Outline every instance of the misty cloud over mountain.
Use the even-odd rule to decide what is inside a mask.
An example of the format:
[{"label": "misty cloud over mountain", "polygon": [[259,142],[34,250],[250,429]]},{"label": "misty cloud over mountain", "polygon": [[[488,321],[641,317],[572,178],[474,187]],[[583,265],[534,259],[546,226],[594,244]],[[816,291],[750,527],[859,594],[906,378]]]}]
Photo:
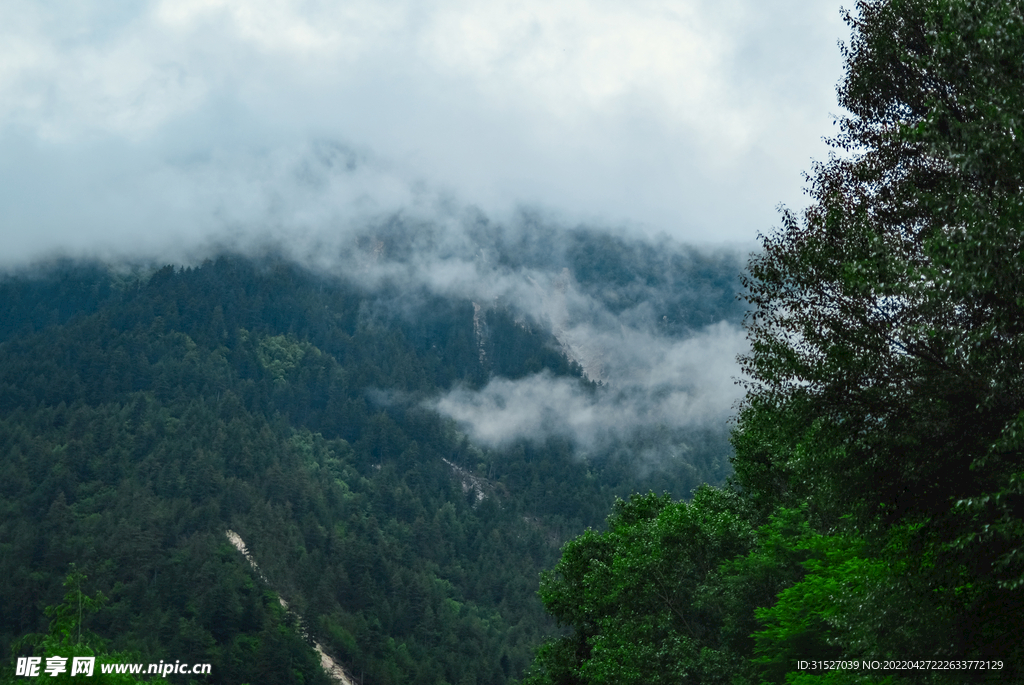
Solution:
[{"label": "misty cloud over mountain", "polygon": [[[169,245],[164,234],[144,234],[114,245],[71,246],[65,251],[120,262],[195,263],[220,251],[279,254],[328,275],[339,276],[379,295],[376,301],[388,316],[418,317],[420,293],[471,301],[483,319],[491,309],[509,310],[521,326],[550,332],[556,345],[601,387],[589,390],[576,380],[543,374],[513,379],[497,377],[483,388],[456,387],[430,405],[455,420],[478,442],[496,446],[522,438],[565,437],[586,448],[634,438],[645,431],[722,428],[738,397],[736,355],[746,349],[739,323],[743,312],[734,298],[744,257],[738,250],[686,247],[667,237],[651,238],[607,226],[565,225],[557,216],[525,209],[501,222],[434,190],[408,183],[369,154],[337,142],[321,140],[293,154],[255,155],[245,163],[249,175],[242,179],[223,176],[221,159],[194,160],[163,180],[168,184],[193,184],[202,191],[210,224],[192,228]],[[382,187],[392,188],[387,203],[380,202]],[[481,328],[481,346],[489,332]],[[245,199],[228,204],[223,198]]]},{"label": "misty cloud over mountain", "polygon": [[744,255],[730,250],[696,250],[667,239],[647,240],[587,227],[568,228],[525,213],[512,225],[499,225],[470,210],[441,224],[407,219],[399,215],[350,236],[349,243],[316,253],[315,263],[331,272],[344,273],[368,289],[395,293],[384,305],[393,314],[416,318],[418,291],[473,301],[482,356],[487,354],[486,312],[495,308],[510,311],[519,326],[550,332],[562,352],[581,367],[589,383],[543,373],[512,379],[497,376],[481,388],[458,387],[428,404],[456,421],[478,442],[497,447],[519,439],[568,438],[585,450],[630,441],[650,432],[722,431],[742,392],[735,382],[739,372],[735,357],[748,348],[740,323],[743,309],[735,298]]},{"label": "misty cloud over mountain", "polygon": [[[87,1],[68,13],[17,0],[0,10],[5,68],[0,71],[0,231],[5,243],[0,265],[11,270],[48,257],[90,258],[118,264],[194,264],[219,252],[282,254],[314,270],[348,279],[375,293],[379,311],[415,319],[424,294],[471,301],[479,315],[481,345],[486,348],[487,312],[509,311],[520,326],[551,333],[553,345],[578,363],[597,389],[552,374],[493,379],[483,387],[456,387],[432,404],[485,444],[502,444],[523,435],[568,437],[585,446],[642,432],[722,425],[737,397],[735,354],[743,350],[736,277],[757,230],[770,230],[777,201],[799,199],[799,174],[827,132],[834,79],[819,72],[838,69],[833,40],[842,32],[837,8],[779,12],[747,0],[723,3],[556,6],[539,2],[473,7],[455,2],[314,4],[219,1],[116,5]],[[725,241],[744,246],[734,251],[706,247]]]},{"label": "misty cloud over mountain", "polygon": [[[611,440],[627,440],[644,431],[720,427],[741,395],[731,381],[737,373],[735,357],[747,347],[741,329],[723,321],[688,339],[671,341],[631,330],[615,342],[604,336],[594,345],[616,361],[606,364],[614,379],[596,390],[587,390],[571,380],[544,373],[516,380],[496,378],[478,392],[459,387],[436,402],[436,409],[465,425],[475,440],[495,447],[523,438],[542,440],[554,436],[565,437],[588,449]],[[633,359],[621,359],[625,352]]]}]

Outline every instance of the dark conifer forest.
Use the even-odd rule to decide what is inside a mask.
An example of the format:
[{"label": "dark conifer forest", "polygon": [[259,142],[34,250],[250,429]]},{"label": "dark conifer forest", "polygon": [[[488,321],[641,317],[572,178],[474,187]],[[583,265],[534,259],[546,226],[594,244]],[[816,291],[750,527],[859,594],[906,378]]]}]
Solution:
[{"label": "dark conifer forest", "polygon": [[[555,565],[561,543],[602,521],[615,498],[650,490],[685,497],[703,481],[722,482],[729,471],[725,425],[687,432],[685,460],[638,464],[634,451],[678,442],[679,435],[644,430],[589,448],[585,456],[569,437],[514,440],[492,447],[478,445],[429,403],[446,389],[480,389],[491,379],[565,378],[583,397],[609,392],[567,357],[552,333],[498,301],[478,311],[473,302],[380,282],[368,290],[354,278],[317,271],[269,254],[257,258],[226,254],[194,266],[126,267],[64,261],[12,274],[0,282],[0,550],[0,650],[13,657],[33,653],[31,636],[48,634],[47,607],[59,605],[68,573],[77,573],[82,596],[106,598],[83,622],[102,652],[136,656],[138,661],[211,662],[215,683],[328,682],[296,621],[356,680],[366,683],[505,683],[522,677],[538,644],[557,629],[536,596],[540,571]],[[558,267],[578,270],[575,289],[599,288],[622,313],[645,293],[668,290],[644,245],[577,231],[567,236]],[[679,336],[725,316],[737,322],[742,308],[732,298],[739,269],[734,257],[710,258],[682,250],[671,273],[715,294],[698,308],[680,298],[659,303],[654,319],[673,326]],[[225,536],[228,529],[240,534],[265,578],[261,579]],[[395,226],[383,253],[407,260]]]}]

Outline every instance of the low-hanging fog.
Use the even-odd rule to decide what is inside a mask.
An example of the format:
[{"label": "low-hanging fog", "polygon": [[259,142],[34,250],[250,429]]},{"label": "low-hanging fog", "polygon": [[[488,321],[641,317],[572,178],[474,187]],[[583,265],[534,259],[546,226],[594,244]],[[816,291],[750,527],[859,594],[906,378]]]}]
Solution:
[{"label": "low-hanging fog", "polygon": [[293,256],[327,273],[341,274],[371,291],[400,293],[378,305],[393,315],[415,318],[422,310],[416,294],[421,292],[472,301],[483,355],[489,334],[485,314],[494,308],[511,312],[520,326],[549,332],[562,352],[581,366],[589,385],[571,377],[541,373],[514,380],[496,376],[483,388],[456,387],[428,405],[454,419],[479,443],[498,447],[520,439],[568,438],[585,451],[627,441],[643,434],[723,429],[739,397],[737,356],[748,348],[740,323],[743,307],[736,299],[744,255],[733,249],[689,248],[671,239],[641,239],[600,227],[567,227],[539,214],[523,214],[510,223],[497,223],[475,210],[453,211],[447,218],[417,219],[396,215],[356,232],[290,245]]},{"label": "low-hanging fog", "polygon": [[[404,294],[389,305],[414,312],[416,291],[471,300],[482,316],[496,307],[513,312],[521,326],[543,329],[598,387],[546,374],[453,389],[430,403],[483,444],[500,445],[522,437],[566,437],[585,448],[640,432],[723,426],[739,395],[735,357],[745,345],[734,295],[745,252],[776,222],[776,204],[802,205],[801,172],[827,153],[820,137],[831,134],[840,57],[835,43],[846,35],[837,3],[761,3],[754,0],[468,3],[452,0],[325,3],[305,0],[162,0],[141,3],[77,2],[72,5],[15,0],[0,5],[0,267],[9,270],[55,256],[97,258],[115,262],[194,263],[220,250],[252,253],[269,249],[372,289],[386,284]],[[626,261],[587,254],[583,233]]]},{"label": "low-hanging fog", "polygon": [[708,428],[722,425],[739,397],[731,378],[737,373],[734,357],[746,347],[742,331],[724,322],[711,326],[686,340],[674,341],[627,330],[620,336],[606,332],[591,343],[608,361],[603,367],[609,371],[608,385],[595,393],[586,391],[576,382],[544,373],[518,380],[494,379],[481,392],[458,388],[435,403],[438,410],[462,423],[479,443],[501,445],[520,439],[542,440],[553,435],[569,438],[585,449],[614,440],[628,439],[641,430]]}]

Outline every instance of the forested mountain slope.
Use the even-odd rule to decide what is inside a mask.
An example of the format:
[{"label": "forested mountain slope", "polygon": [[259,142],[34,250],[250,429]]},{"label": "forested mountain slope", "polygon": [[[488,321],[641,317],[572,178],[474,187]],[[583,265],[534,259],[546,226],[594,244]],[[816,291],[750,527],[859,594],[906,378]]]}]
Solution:
[{"label": "forested mountain slope", "polygon": [[[560,383],[579,403],[626,402],[610,376],[603,384],[588,378],[546,318],[506,292],[481,302],[375,269],[385,263],[409,265],[417,252],[402,256],[416,232],[392,228],[364,239],[348,271],[318,269],[275,256],[220,256],[193,267],[140,268],[64,262],[7,276],[0,290],[0,652],[28,633],[46,631],[42,607],[56,603],[71,563],[110,599],[87,626],[121,652],[137,652],[140,661],[212,662],[216,682],[324,682],[315,654],[296,634],[274,596],[225,538],[226,529],[238,531],[269,580],[337,659],[367,683],[504,683],[521,675],[540,641],[554,629],[536,598],[538,572],[554,563],[561,542],[602,520],[614,497],[651,489],[685,496],[702,481],[721,482],[728,469],[724,425],[638,423],[586,443],[558,430],[475,441],[469,424],[439,404],[440,396],[468,398],[499,381]],[[520,243],[495,251],[500,275],[555,272],[565,292],[592,303],[587,326],[625,314],[645,334],[682,342],[709,323],[740,318],[727,284],[735,284],[735,260],[680,251],[674,256],[644,254],[638,244],[577,231],[561,242],[562,252]],[[664,277],[687,258],[692,287],[684,291]],[[584,319],[569,307],[560,320],[564,332]],[[703,309],[694,292],[712,293]]]}]

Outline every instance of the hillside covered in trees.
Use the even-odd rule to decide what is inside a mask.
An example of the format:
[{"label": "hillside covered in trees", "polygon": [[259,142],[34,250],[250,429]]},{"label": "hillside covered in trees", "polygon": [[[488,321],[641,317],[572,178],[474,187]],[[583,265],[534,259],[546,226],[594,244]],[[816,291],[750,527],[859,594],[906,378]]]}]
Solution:
[{"label": "hillside covered in trees", "polygon": [[838,89],[845,110],[834,145],[837,154],[812,169],[809,210],[783,213],[783,226],[765,238],[745,277],[750,352],[741,358],[750,379],[733,436],[735,473],[726,488],[703,487],[689,503],[648,494],[615,504],[605,532],[589,531],[566,545],[555,572],[546,573],[540,590],[546,607],[569,632],[545,644],[527,681],[533,685],[729,683],[1024,683],[1024,183],[1024,9],[1019,2],[943,0],[862,0],[846,18],[854,33],[845,49],[846,77]]},{"label": "hillside covered in trees", "polygon": [[[560,233],[527,228],[503,245],[498,234],[476,236],[490,251],[484,280],[518,283],[473,301],[408,275],[456,256],[421,244],[430,231],[395,221],[361,237],[333,270],[269,254],[257,257],[225,253],[191,266],[141,266],[63,261],[7,274],[0,283],[0,648],[8,676],[15,657],[31,652],[31,634],[47,634],[45,607],[59,604],[72,568],[83,595],[107,597],[83,626],[104,649],[144,661],[209,662],[218,683],[327,683],[316,655],[278,602],[279,595],[303,618],[312,637],[362,683],[506,683],[522,676],[538,644],[556,630],[536,597],[539,571],[554,565],[560,544],[602,520],[615,498],[652,490],[683,498],[702,482],[722,482],[729,470],[725,421],[667,424],[659,419],[611,426],[587,439],[549,427],[531,436],[527,426],[486,434],[480,417],[454,413],[479,403],[487,387],[516,390],[533,381],[566,393],[567,402],[595,412],[659,406],[665,387],[625,387],[616,380],[613,331],[670,347],[739,322],[742,310],[733,297],[740,267],[734,257],[664,249],[584,230]],[[555,314],[523,306],[522,283],[550,294]],[[225,536],[228,528],[240,534],[270,584],[263,583]],[[486,396],[508,409],[516,398],[495,391]],[[577,360],[592,352],[590,376]]]}]

